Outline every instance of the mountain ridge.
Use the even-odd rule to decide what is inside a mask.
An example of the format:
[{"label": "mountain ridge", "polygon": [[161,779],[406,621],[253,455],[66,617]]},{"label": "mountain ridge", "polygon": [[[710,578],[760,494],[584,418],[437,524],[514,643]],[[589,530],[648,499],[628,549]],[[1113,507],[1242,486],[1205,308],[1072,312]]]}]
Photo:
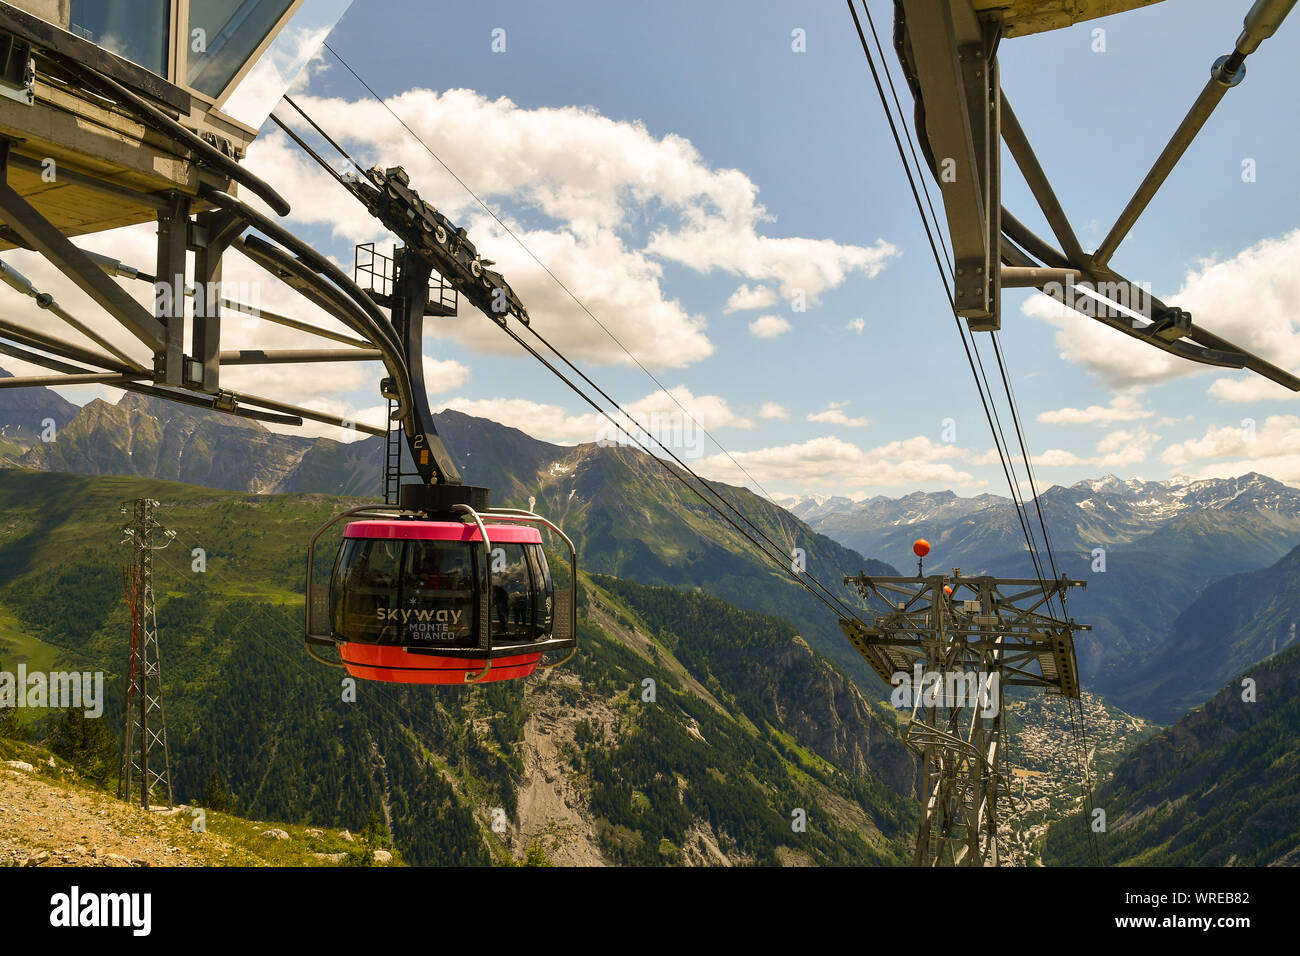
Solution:
[{"label": "mountain ridge", "polygon": [[[862,687],[876,688],[878,679],[845,641],[835,618],[821,601],[772,563],[778,554],[783,567],[794,560],[793,549],[802,548],[806,568],[852,608],[857,600],[842,578],[851,572],[894,573],[890,565],[869,559],[814,531],[775,504],[743,488],[710,482],[710,486],[760,529],[741,532],[684,487],[647,453],[632,448],[588,443],[565,447],[540,441],[517,429],[448,409],[435,415],[436,425],[467,482],[490,488],[494,505],[537,509],[562,526],[578,546],[584,567],[654,585],[701,588],[741,608],[806,621],[805,636],[815,648],[848,670]],[[115,405],[97,399],[90,402],[58,433],[57,441],[32,446],[10,464],[39,471],[147,477],[242,492],[348,495],[375,499],[381,496],[386,439],[374,436],[350,443],[275,434],[260,423],[130,393]],[[745,534],[761,541],[775,555],[763,558]]]},{"label": "mountain ridge", "polygon": [[[1170,644],[1173,623],[1206,588],[1227,577],[1270,567],[1300,543],[1300,491],[1259,473],[1228,479],[1192,479],[1178,477],[1158,482],[1107,477],[1054,486],[1039,497],[1053,543],[1053,560],[1041,562],[1042,574],[1064,574],[1087,582],[1087,588],[1070,595],[1069,614],[1093,630],[1076,634],[1076,648],[1084,684],[1131,713],[1166,722],[1196,703],[1174,685],[1137,678],[1149,658],[1177,657],[1177,644]],[[813,528],[857,550],[887,557],[905,553],[914,538],[925,537],[931,544],[930,561],[961,567],[966,574],[1033,576],[1039,573],[1026,551],[1023,532],[1010,499],[988,494],[965,498],[946,492],[918,492],[893,499],[879,496],[858,503],[849,510],[827,510],[827,502],[792,506]],[[1205,667],[1205,673],[1183,675],[1198,689],[1211,693],[1219,676],[1206,661],[1185,657],[1188,667]]]}]

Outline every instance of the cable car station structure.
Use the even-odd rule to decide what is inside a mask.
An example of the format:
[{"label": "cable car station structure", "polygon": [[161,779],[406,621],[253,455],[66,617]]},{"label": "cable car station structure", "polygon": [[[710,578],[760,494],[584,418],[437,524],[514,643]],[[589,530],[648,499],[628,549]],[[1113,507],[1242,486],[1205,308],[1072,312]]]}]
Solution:
[{"label": "cable car station structure", "polygon": [[[1111,264],[1112,258],[1224,96],[1246,78],[1246,60],[1277,30],[1297,0],[1256,0],[1245,15],[1243,29],[1228,52],[1207,66],[1209,76],[1187,113],[1097,249],[1085,252],[1000,83],[997,55],[1002,40],[1023,37],[1169,0],[897,0],[893,46],[915,104],[914,118],[919,149],[940,190],[952,254],[951,277],[955,311],[977,332],[1001,328],[1001,293],[1003,288],[1034,288],[1090,318],[1170,354],[1205,365],[1248,369],[1293,391],[1300,391],[1300,378],[1198,325],[1187,311],[1166,303],[1123,276]],[[1050,227],[1057,245],[1035,234],[1002,204],[1001,143],[1006,146]]]},{"label": "cable car station structure", "polygon": [[[462,231],[421,199],[401,168],[367,170],[340,183],[404,243],[391,258],[368,247],[354,277],[235,193],[246,191],[282,217],[291,211],[285,198],[238,162],[258,131],[222,111],[242,79],[304,4],[304,0],[118,0],[62,3],[0,3],[0,44],[7,52],[0,111],[2,244],[37,251],[74,282],[137,342],[127,349],[94,332],[8,266],[0,276],[90,340],[85,344],[0,319],[0,350],[57,374],[4,379],[4,387],[97,383],[269,423],[296,425],[311,420],[389,437],[387,503],[351,512],[345,539],[372,536],[360,551],[345,546],[330,584],[315,582],[309,558],[306,642],[313,657],[371,680],[444,683],[519,677],[570,658],[575,645],[576,553],[567,537],[542,516],[516,509],[490,510],[488,489],[466,486],[436,430],[423,379],[424,318],[455,315],[460,296],[500,323],[528,321],[527,311],[502,276],[491,270]],[[390,422],[384,429],[222,386],[222,368],[239,365],[377,361],[386,367],[379,391],[389,400]],[[349,336],[208,293],[220,285],[223,257],[236,251],[347,326]],[[224,307],[330,340],[330,348],[263,350],[221,348]],[[157,220],[157,256],[152,271],[81,250],[69,237]],[[569,582],[557,592],[541,554],[541,536],[515,527],[522,523],[553,529],[568,549]],[[139,279],[173,292],[146,309],[113,278]],[[402,443],[420,480],[401,485]],[[111,35],[125,56],[110,52],[92,39]],[[321,655],[322,646],[347,653],[340,661]],[[363,555],[358,564],[343,565],[344,554]],[[444,618],[459,626],[434,628]]]}]

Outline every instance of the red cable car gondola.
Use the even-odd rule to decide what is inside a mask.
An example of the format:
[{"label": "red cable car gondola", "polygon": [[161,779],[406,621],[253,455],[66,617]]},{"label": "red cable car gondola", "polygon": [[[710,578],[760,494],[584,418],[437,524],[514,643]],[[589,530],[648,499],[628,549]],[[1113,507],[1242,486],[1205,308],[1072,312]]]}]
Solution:
[{"label": "red cable car gondola", "polygon": [[[388,376],[380,382],[380,393],[389,403],[384,485],[386,497],[396,489],[398,505],[360,506],[330,520],[312,538],[307,560],[306,645],[311,657],[365,679],[411,683],[458,684],[515,678],[570,660],[576,649],[576,554],[572,541],[550,521],[532,512],[513,509],[489,510],[489,489],[464,484],[458,466],[438,434],[424,379],[424,323],[427,316],[455,315],[461,298],[504,328],[510,316],[527,326],[530,316],[503,276],[487,268],[464,233],[418,196],[403,168],[376,169],[343,184],[404,243],[385,264],[370,256],[369,289],[344,287],[361,310],[350,317],[389,348],[382,350]],[[554,588],[537,526],[553,530],[568,548],[569,580],[565,589]],[[316,579],[315,551],[323,533],[350,517],[329,581]],[[335,649],[337,660],[317,652],[322,647]],[[391,319],[383,322],[378,306],[389,308]],[[401,483],[405,475],[418,476],[419,483]],[[335,282],[326,298],[334,299],[340,286]],[[406,470],[404,450],[414,471]]]},{"label": "red cable car gondola", "polygon": [[[312,539],[308,560],[307,648],[313,657],[363,679],[406,683],[463,684],[527,677],[537,668],[564,664],[576,650],[576,622],[572,588],[576,578],[576,554],[571,540],[540,514],[513,509],[479,512],[463,502],[437,514],[402,508],[367,506],[350,510],[328,521]],[[538,528],[529,525],[546,525],[563,540],[569,551],[569,587],[555,589]],[[327,530],[350,516],[328,585],[313,579],[317,542]],[[335,646],[340,661],[328,660],[312,648]],[[568,651],[558,658],[547,658],[556,651]]]}]

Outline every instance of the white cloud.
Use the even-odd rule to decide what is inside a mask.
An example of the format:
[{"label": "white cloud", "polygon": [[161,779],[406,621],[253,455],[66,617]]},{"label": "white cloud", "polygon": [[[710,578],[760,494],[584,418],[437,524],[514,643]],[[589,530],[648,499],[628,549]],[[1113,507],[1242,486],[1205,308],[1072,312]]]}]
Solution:
[{"label": "white cloud", "polygon": [[469,378],[470,369],[459,361],[434,359],[426,353],[423,357],[423,368],[426,391],[430,394],[437,394],[462,387]]},{"label": "white cloud", "polygon": [[[1087,459],[1082,459],[1072,452],[1062,449],[1049,449],[1033,458],[1035,466],[1074,466],[1088,463]],[[1016,461],[1023,466],[1023,458],[1016,456]]]},{"label": "white cloud", "polygon": [[741,467],[760,483],[790,482],[803,487],[843,487],[850,483],[853,487],[887,487],[910,486],[920,482],[940,482],[951,485],[967,485],[974,482],[973,476],[941,459],[964,456],[964,452],[954,446],[935,443],[923,436],[890,443],[867,451],[834,436],[827,436],[785,446],[731,453],[736,462],[721,454],[702,459],[695,468],[712,479],[740,484],[749,481]]},{"label": "white cloud", "polygon": [[1038,421],[1053,424],[1084,424],[1103,425],[1152,417],[1154,412],[1143,407],[1135,396],[1128,394],[1116,395],[1106,406],[1093,405],[1082,409],[1068,407],[1052,411],[1046,411],[1038,415]]},{"label": "white cloud", "polygon": [[769,420],[777,419],[782,420],[788,420],[790,416],[789,411],[777,402],[765,402],[762,406],[760,413],[761,418]]},{"label": "white cloud", "polygon": [[518,429],[535,438],[563,444],[594,442],[609,424],[603,417],[593,413],[585,415],[572,415],[563,406],[536,402],[524,399],[504,398],[472,399],[461,397],[454,397],[438,404],[437,410],[452,409],[474,417],[484,418]]},{"label": "white cloud", "polygon": [[[1050,449],[1030,455],[1034,468],[1043,467],[1090,466],[1108,468],[1118,468],[1140,463],[1145,460],[1152,447],[1160,440],[1160,436],[1140,427],[1134,430],[1118,429],[1109,433],[1095,445],[1096,455],[1082,456],[1065,449]],[[978,465],[994,465],[1000,462],[996,449],[990,449],[972,459],[972,463]],[[1015,467],[1024,467],[1024,458],[1019,455],[1013,455],[1009,458]]]},{"label": "white cloud", "polygon": [[1257,375],[1252,374],[1247,377],[1227,376],[1215,379],[1207,391],[1208,394],[1227,402],[1238,403],[1249,403],[1268,400],[1284,400],[1296,397],[1296,393],[1281,385]]},{"label": "white cloud", "polygon": [[[679,368],[703,360],[714,352],[703,317],[689,313],[679,302],[668,298],[661,284],[662,266],[639,251],[628,248],[613,230],[599,230],[580,236],[570,231],[528,230],[514,226],[517,235],[633,355],[650,368]],[[528,308],[534,327],[566,355],[606,364],[632,364],[622,348],[523,250],[492,220],[483,215],[462,219],[481,252],[492,258]],[[480,353],[519,355],[519,347],[493,323],[470,307],[462,306],[461,316],[429,322],[426,327]]]},{"label": "white cloud", "polygon": [[755,205],[742,217],[733,220],[723,216],[693,216],[695,224],[677,232],[664,229],[654,234],[647,248],[650,253],[684,264],[705,274],[716,269],[758,280],[776,282],[787,299],[803,291],[810,306],[819,304],[821,293],[842,284],[851,272],[859,272],[870,278],[875,277],[898,252],[896,247],[882,239],[868,247],[843,245],[830,239],[776,238],[760,235],[755,229],[763,207]]},{"label": "white cloud", "polygon": [[776,338],[789,331],[792,327],[788,321],[778,315],[770,314],[761,316],[750,323],[749,328],[750,333],[757,338],[768,339]]},{"label": "white cloud", "polygon": [[[527,229],[513,221],[510,226],[644,364],[662,368],[684,367],[713,353],[702,318],[668,297],[662,287],[662,259],[702,273],[721,270],[748,280],[732,297],[738,303],[774,296],[772,284],[803,289],[810,302],[856,273],[873,277],[895,251],[885,241],[864,248],[823,239],[765,236],[760,227],[770,217],[757,199],[758,187],[740,170],[710,168],[693,144],[679,135],[653,136],[641,123],[618,121],[580,107],[525,109],[504,98],[492,100],[466,89],[434,92],[416,88],[388,100],[394,111],[489,203],[545,216],[550,222]],[[423,197],[468,230],[483,255],[495,260],[547,336],[569,356],[600,363],[626,362],[624,354],[524,251],[492,221],[378,102],[307,97],[300,100],[310,114],[330,117],[330,132],[363,163],[404,166]],[[373,237],[375,230],[356,202],[287,146],[283,135],[261,137],[250,150],[249,168],[285,188],[298,222],[319,224],[354,242]],[[489,323],[468,317],[438,324],[439,331],[476,350],[504,353],[513,346]],[[650,216],[652,239],[641,249],[630,244],[627,227]]]},{"label": "white cloud", "polygon": [[643,398],[624,405],[625,409],[639,420],[645,415],[676,416],[689,415],[688,422],[692,419],[702,427],[711,430],[722,427],[753,428],[754,422],[733,411],[723,397],[715,395],[695,396],[686,386],[677,386],[667,391],[659,390]]},{"label": "white cloud", "polygon": [[865,418],[851,418],[845,414],[844,409],[850,403],[846,402],[831,402],[825,410],[815,413],[809,413],[806,420],[811,422],[842,425],[848,427],[864,427],[869,424],[869,420]]},{"label": "white cloud", "polygon": [[[715,349],[705,333],[706,321],[669,297],[662,286],[662,265],[624,242],[613,229],[595,225],[529,229],[512,222],[513,232],[630,352],[648,366],[659,369],[686,366],[708,357]],[[414,150],[398,126],[380,147],[374,158],[384,165],[404,165],[424,196],[465,227],[483,256],[492,260],[527,306],[537,329],[570,357],[605,364],[632,364],[622,349],[494,219],[466,203],[467,195],[440,188],[447,176],[417,145]],[[249,168],[277,186],[292,205],[291,222],[329,230],[333,238],[350,243],[375,242],[382,251],[393,241],[355,199],[333,182],[280,133],[261,136],[249,149]],[[519,349],[496,325],[462,301],[459,316],[426,321],[426,328],[478,353],[517,356]],[[360,106],[331,100],[327,105],[306,106],[316,116],[338,104],[344,118]],[[452,168],[483,170],[482,156]],[[347,146],[370,151],[374,145],[364,142]],[[389,117],[381,129],[397,126]]]},{"label": "white cloud", "polygon": [[1108,468],[1129,466],[1145,461],[1150,450],[1161,436],[1148,432],[1144,427],[1133,430],[1121,429],[1112,432],[1099,442],[1096,447],[1098,453],[1089,463]]},{"label": "white cloud", "polygon": [[[1043,466],[1047,467],[1077,465],[1087,462],[1073,453],[1063,449],[1049,449],[1032,456],[1032,462],[1035,467]],[[996,448],[990,448],[985,452],[973,457],[972,464],[985,466],[994,465],[1000,465],[1001,461]],[[1009,461],[1016,467],[1022,468],[1025,460],[1019,455],[1011,455]]]},{"label": "white cloud", "polygon": [[[1203,260],[1187,272],[1181,288],[1162,300],[1190,312],[1196,324],[1291,371],[1300,366],[1300,271],[1294,267],[1300,255],[1300,228],[1278,238],[1264,239],[1225,261]],[[1067,308],[1042,294],[1030,297],[1023,306],[1024,313],[1057,326],[1056,343],[1064,359],[1084,365],[1112,385],[1120,387],[1161,382],[1206,371],[1205,367],[1170,355]],[[1210,393],[1230,401],[1250,401],[1262,397],[1289,397],[1294,393],[1270,386],[1266,388],[1251,372],[1241,371],[1215,381]]]},{"label": "white cloud", "polygon": [[1170,445],[1162,453],[1162,460],[1172,465],[1181,465],[1197,460],[1237,457],[1246,458],[1267,458],[1300,449],[1300,416],[1288,415],[1275,415],[1267,417],[1261,427],[1253,418],[1245,418],[1238,424],[1209,427],[1202,437]]},{"label": "white cloud", "polygon": [[866,323],[864,319],[859,317],[852,320],[846,325],[846,329],[853,331],[860,334],[865,330]]},{"label": "white cloud", "polygon": [[1024,303],[1022,310],[1026,315],[1043,320],[1059,328],[1054,338],[1061,357],[1067,361],[1083,365],[1100,376],[1109,385],[1120,388],[1157,383],[1199,370],[1200,366],[1175,357],[1152,346],[1138,341],[1077,312],[1042,294],[1035,294]]},{"label": "white cloud", "polygon": [[[701,450],[705,438],[695,426],[711,431],[726,427],[752,429],[756,423],[733,411],[722,397],[715,395],[696,396],[682,385],[666,391],[659,390],[624,406],[632,421],[619,420],[639,440],[643,437],[640,428],[646,428],[667,445]],[[438,404],[439,409],[450,408],[472,416],[485,418],[521,430],[535,438],[560,444],[579,444],[607,439],[625,441],[606,417],[596,412],[573,415],[563,406],[512,398],[471,399],[463,397],[454,397]]]},{"label": "white cloud", "polygon": [[727,315],[740,311],[755,310],[770,307],[780,301],[776,291],[766,286],[756,286],[752,288],[746,284],[742,284],[729,298],[724,310]]},{"label": "white cloud", "polygon": [[1162,460],[1171,465],[1182,467],[1197,462],[1206,462],[1191,473],[1196,478],[1231,477],[1253,472],[1259,472],[1292,484],[1300,484],[1300,419],[1298,415],[1274,415],[1266,418],[1261,425],[1248,418],[1238,424],[1209,427],[1201,437],[1170,445],[1162,454]]}]

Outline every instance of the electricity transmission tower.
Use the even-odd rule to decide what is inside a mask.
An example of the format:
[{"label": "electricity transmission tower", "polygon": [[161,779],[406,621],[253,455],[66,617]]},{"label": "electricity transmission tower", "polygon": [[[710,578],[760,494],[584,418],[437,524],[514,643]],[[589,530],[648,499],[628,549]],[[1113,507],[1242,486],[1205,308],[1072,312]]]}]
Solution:
[{"label": "electricity transmission tower", "polygon": [[[130,650],[126,675],[124,718],[119,775],[119,797],[128,802],[133,801],[133,784],[138,785],[140,805],[148,811],[153,790],[157,788],[170,808],[173,801],[166,736],[153,582],[153,554],[170,544],[176,533],[163,528],[153,513],[159,502],[148,497],[133,500],[133,521],[124,528],[124,544],[131,545],[131,559],[124,571],[124,594],[131,616]],[[164,543],[155,545],[155,537],[160,532]]]},{"label": "electricity transmission tower", "polygon": [[867,602],[866,621],[844,618],[840,623],[849,640],[880,677],[893,686],[896,702],[909,703],[912,711],[903,741],[921,762],[922,812],[913,861],[916,866],[996,866],[1000,862],[997,841],[999,797],[1011,798],[1008,780],[1003,698],[1005,686],[1042,687],[1046,693],[1079,698],[1079,688],[1072,632],[1090,628],[1052,615],[1048,604],[1069,588],[1086,586],[1083,581],[966,577],[957,568],[949,575],[894,577],[846,576]]}]

